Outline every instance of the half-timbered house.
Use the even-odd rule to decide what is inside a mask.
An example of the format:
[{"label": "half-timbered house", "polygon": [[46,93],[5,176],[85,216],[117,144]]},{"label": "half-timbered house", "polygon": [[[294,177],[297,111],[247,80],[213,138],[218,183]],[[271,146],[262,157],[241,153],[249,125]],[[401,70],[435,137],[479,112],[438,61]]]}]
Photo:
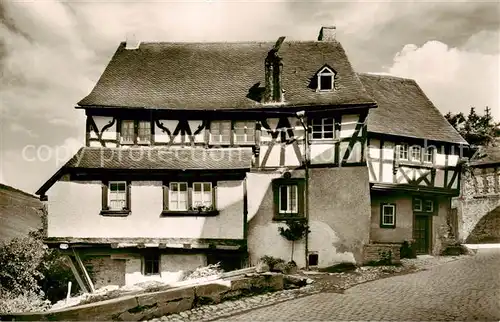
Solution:
[{"label": "half-timbered house", "polygon": [[444,239],[449,234],[451,218],[451,197],[459,195],[461,161],[467,155],[468,144],[448,122],[432,103],[414,80],[390,76],[361,74],[360,78],[365,88],[378,104],[378,108],[371,110],[368,120],[369,139],[368,146],[368,164],[371,192],[371,215],[370,243],[367,247],[367,253],[376,254],[380,251],[389,251],[396,252],[402,242],[406,241],[413,244],[418,254],[437,254],[442,250]]},{"label": "half-timbered house", "polygon": [[[93,90],[76,107],[86,113],[86,145],[36,192],[48,203],[47,244],[65,249],[72,259],[74,270],[88,287],[110,284],[129,284],[146,279],[177,280],[186,271],[208,263],[222,262],[226,268],[256,263],[264,254],[289,259],[292,244],[280,236],[278,229],[287,220],[305,220],[311,229],[307,237],[296,243],[294,260],[299,267],[312,266],[326,267],[343,261],[362,262],[365,245],[376,242],[400,242],[413,236],[413,212],[420,197],[420,213],[439,215],[447,209],[449,199],[458,186],[458,178],[454,170],[458,160],[453,148],[464,141],[446,125],[444,119],[412,81],[356,74],[339,42],[334,39],[335,27],[323,27],[317,41],[286,41],[283,36],[275,42],[209,43],[121,43]],[[431,155],[421,153],[418,162],[406,144],[395,152],[394,145],[417,143],[422,150],[424,138],[437,144]],[[368,142],[367,118],[373,123],[372,136]],[[378,99],[385,110],[375,114]],[[415,158],[395,158],[396,153],[411,155]],[[379,225],[380,211],[386,214]],[[403,109],[399,103],[412,103]]]}]

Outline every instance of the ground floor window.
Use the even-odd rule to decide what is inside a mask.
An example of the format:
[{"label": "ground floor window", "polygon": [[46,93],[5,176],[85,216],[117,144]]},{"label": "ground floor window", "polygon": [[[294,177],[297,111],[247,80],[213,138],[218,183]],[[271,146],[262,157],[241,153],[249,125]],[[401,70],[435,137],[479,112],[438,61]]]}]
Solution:
[{"label": "ground floor window", "polygon": [[144,275],[155,275],[160,273],[160,255],[157,253],[148,253],[144,255],[143,266]]},{"label": "ground floor window", "polygon": [[423,198],[418,197],[413,199],[413,211],[415,212],[434,213],[435,207],[435,202],[433,199]]},{"label": "ground floor window", "polygon": [[304,184],[302,179],[277,179],[273,181],[273,186],[275,209],[275,215],[274,213],[275,220],[292,218],[303,217],[304,213],[303,209],[304,201],[304,190],[303,188]]},{"label": "ground floor window", "polygon": [[380,227],[383,228],[395,228],[396,222],[396,205],[394,204],[382,204],[381,207],[381,214]]}]

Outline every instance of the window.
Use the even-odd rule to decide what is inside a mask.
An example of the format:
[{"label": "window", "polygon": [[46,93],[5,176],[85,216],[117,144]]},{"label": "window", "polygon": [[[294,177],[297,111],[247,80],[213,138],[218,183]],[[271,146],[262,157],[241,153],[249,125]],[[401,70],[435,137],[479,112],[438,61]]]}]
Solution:
[{"label": "window", "polygon": [[434,204],[432,200],[425,200],[424,203],[424,212],[433,212],[434,208]]},{"label": "window", "polygon": [[151,125],[150,121],[139,121],[138,124],[138,142],[141,143],[149,143],[151,139]]},{"label": "window", "polygon": [[197,215],[201,213],[205,215],[217,215],[215,196],[216,182],[171,182],[164,185],[164,190],[163,209],[162,214],[166,216],[174,216]]},{"label": "window", "polygon": [[151,141],[151,122],[148,120],[121,120],[121,132],[120,130],[121,137],[121,144],[149,144]]},{"label": "window", "polygon": [[275,220],[303,217],[303,206],[304,202],[303,189],[303,179],[277,179],[273,181],[273,186],[275,201]]},{"label": "window", "polygon": [[428,163],[432,163],[434,162],[434,158],[435,148],[433,147],[428,147],[425,149],[424,156],[424,162]]},{"label": "window", "polygon": [[312,122],[312,138],[321,140],[322,139],[333,139],[334,137],[334,119],[332,118],[322,118],[320,119],[312,119],[311,124]]},{"label": "window", "polygon": [[420,146],[412,146],[411,149],[411,161],[420,162],[421,160],[421,150]]},{"label": "window", "polygon": [[397,146],[397,151],[398,159],[401,160],[408,160],[408,145],[404,144],[402,144]]},{"label": "window", "polygon": [[281,185],[279,188],[279,214],[292,214],[298,212],[298,185]]},{"label": "window", "polygon": [[416,198],[414,200],[413,206],[413,210],[417,212],[421,212],[422,210],[422,199]]},{"label": "window", "polygon": [[155,275],[160,273],[160,255],[157,253],[153,252],[144,255],[144,275]]},{"label": "window", "polygon": [[108,209],[113,211],[126,209],[127,205],[127,199],[126,182],[122,181],[118,181],[114,182],[109,182],[108,189]]},{"label": "window", "polygon": [[169,188],[169,210],[186,210],[188,209],[187,186],[187,182],[171,182]]},{"label": "window", "polygon": [[230,142],[231,130],[231,121],[212,121],[210,125],[210,142],[213,144],[229,144]]},{"label": "window", "polygon": [[318,90],[321,91],[332,91],[334,88],[334,79],[335,73],[327,67],[324,67],[318,74]]},{"label": "window", "polygon": [[434,211],[434,201],[435,200],[431,199],[414,198],[413,201],[413,211],[416,212],[433,213]]},{"label": "window", "polygon": [[396,205],[394,204],[382,204],[381,209],[381,218],[380,227],[383,228],[395,228],[396,214]]},{"label": "window", "polygon": [[121,143],[124,144],[133,144],[134,142],[135,131],[134,128],[134,121],[132,120],[122,120],[121,125]]},{"label": "window", "polygon": [[235,121],[234,124],[234,142],[237,143],[250,143],[254,144],[255,142],[255,122],[253,121]]},{"label": "window", "polygon": [[193,208],[197,209],[201,207],[211,208],[212,204],[212,184],[209,182],[194,182],[192,192],[193,190],[192,200],[193,204]]}]

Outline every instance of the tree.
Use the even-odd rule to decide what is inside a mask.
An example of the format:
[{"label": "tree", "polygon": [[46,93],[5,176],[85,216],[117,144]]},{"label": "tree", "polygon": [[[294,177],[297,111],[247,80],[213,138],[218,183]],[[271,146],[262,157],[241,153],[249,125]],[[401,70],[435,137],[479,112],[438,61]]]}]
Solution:
[{"label": "tree", "polygon": [[482,145],[487,145],[492,143],[496,137],[500,137],[500,123],[494,123],[489,107],[486,107],[484,115],[478,115],[472,106],[469,113],[466,117],[463,113],[454,114],[450,112],[445,115],[445,117],[448,121],[461,135],[468,143],[475,146]]},{"label": "tree", "polygon": [[293,262],[294,248],[295,241],[299,240],[303,237],[310,232],[309,228],[305,221],[299,220],[293,220],[286,220],[287,227],[279,227],[279,232],[281,236],[288,240],[292,242],[291,258],[291,262]]}]

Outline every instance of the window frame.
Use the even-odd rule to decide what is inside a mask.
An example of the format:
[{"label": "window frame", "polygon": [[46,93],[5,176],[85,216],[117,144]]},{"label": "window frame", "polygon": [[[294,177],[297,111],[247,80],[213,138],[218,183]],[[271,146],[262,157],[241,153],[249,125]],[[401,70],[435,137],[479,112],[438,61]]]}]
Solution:
[{"label": "window frame", "polygon": [[[411,162],[422,162],[422,147],[417,145],[412,145],[410,148],[409,153],[409,157]],[[418,158],[414,158],[414,151],[418,151]]]},{"label": "window frame", "polygon": [[[317,91],[322,92],[332,92],[334,89],[335,81],[334,79],[336,74],[333,70],[326,66],[325,65],[317,74]],[[322,82],[321,78],[323,77],[331,77],[331,79],[330,83],[331,87],[327,89],[323,89],[322,86]]]},{"label": "window frame", "polygon": [[[418,197],[414,197],[413,200],[413,206],[412,208],[414,213],[417,213],[421,215],[426,214],[436,214],[437,206],[437,202],[435,198]],[[416,200],[420,200],[421,207],[418,209],[415,208],[415,204]],[[426,205],[430,205],[429,204],[431,205],[430,209],[426,209]]]},{"label": "window frame", "polygon": [[[215,216],[219,214],[216,203],[217,195],[217,182],[212,180],[200,181],[202,180],[184,180],[180,179],[175,181],[163,181],[163,207],[161,216]],[[205,208],[198,208],[194,206],[194,184],[201,184],[203,189],[204,184],[206,184],[209,183],[211,188],[211,204]],[[179,183],[186,184],[186,209],[171,209],[171,184]]]},{"label": "window frame", "polygon": [[[189,210],[189,187],[187,182],[179,181],[171,181],[173,182],[169,182],[169,186],[168,193],[169,193],[168,200],[168,209],[171,211],[185,211]],[[184,209],[179,209],[178,207],[180,202],[180,198],[181,192],[185,192],[185,200],[186,208]],[[175,192],[176,192],[177,198],[177,207],[176,209],[172,209],[172,199],[174,193]],[[172,185],[176,184],[178,188],[176,191],[173,191],[172,186]],[[184,184],[185,186],[185,191],[181,191],[180,186],[180,185]]]},{"label": "window frame", "polygon": [[[192,199],[191,205],[187,208],[195,208],[192,210],[196,210],[198,206],[195,206],[195,185],[199,184],[201,188],[200,194],[202,197],[202,204],[204,203],[204,199],[205,189],[204,191],[205,184],[209,184],[210,186],[210,204],[208,207],[209,209],[213,208],[214,197],[214,193],[213,189],[212,182],[204,181],[206,182],[198,181],[197,181],[192,182],[191,201]],[[204,205],[201,206],[204,207]]]},{"label": "window frame", "polygon": [[[212,120],[211,122],[210,120],[209,133],[209,144],[212,145],[230,145],[232,144],[233,130],[233,121],[231,120]],[[227,136],[228,137],[227,141],[222,141],[214,142],[213,137],[216,136],[212,133],[213,129],[213,125],[217,123],[219,123],[219,130],[218,128],[219,133],[223,133],[221,131],[223,123],[229,123],[229,132]],[[216,134],[220,137],[221,139],[224,134]]]},{"label": "window frame", "polygon": [[[231,133],[233,137],[233,140],[234,144],[243,145],[254,145],[256,141],[256,133],[257,135],[256,126],[256,121],[250,120],[234,120],[230,123],[232,123],[231,128]],[[241,128],[237,128],[237,123],[243,123],[245,124],[243,130],[244,130],[244,134],[238,134],[237,135],[236,130],[241,130]],[[237,137],[243,135],[245,139],[245,140],[241,141],[237,140]],[[248,131],[252,131],[251,135],[253,136],[253,140],[248,140],[249,135]],[[253,128],[247,128],[248,123],[249,124],[253,124]]]},{"label": "window frame", "polygon": [[[131,198],[130,194],[131,186],[130,188],[131,183],[130,181],[122,180],[106,180],[101,183],[102,190],[101,193],[101,210],[100,215],[107,216],[126,216],[130,215],[131,211]],[[121,209],[110,209],[110,202],[111,184],[120,184],[125,183],[125,206]]]},{"label": "window frame", "polygon": [[[409,148],[408,144],[404,143],[403,143],[396,145],[397,152],[397,156],[398,160],[403,161],[409,161]],[[404,156],[405,154],[406,156],[407,157],[402,157],[402,152]]]},{"label": "window frame", "polygon": [[[161,275],[161,254],[157,252],[153,251],[154,252],[147,252],[143,254],[142,259],[142,274],[145,276],[150,276]],[[149,261],[151,263],[151,267],[153,272],[147,272],[148,265]],[[157,267],[157,272],[154,272],[155,262]],[[152,257],[152,259],[148,259],[148,257]]]},{"label": "window frame", "polygon": [[[119,134],[120,138],[119,143],[121,145],[151,145],[153,142],[153,126],[151,120],[143,119],[119,119],[120,129]],[[133,137],[132,141],[128,140],[123,140],[123,127],[124,129],[123,122],[128,122],[132,123],[133,131]],[[148,140],[139,140],[139,133],[141,129],[141,124],[146,124],[147,122],[149,125],[149,134]]]},{"label": "window frame", "polygon": [[[412,208],[414,212],[422,212],[423,210],[423,199],[421,198],[414,198],[413,200],[413,204]],[[419,208],[414,207],[418,204],[419,205]],[[417,202],[418,199],[418,203]]]},{"label": "window frame", "polygon": [[[311,118],[310,122],[311,134],[311,140],[318,141],[330,141],[335,140],[337,139],[335,127],[336,127],[335,121],[335,117],[324,117],[322,118]],[[330,124],[325,124],[325,120],[331,120],[332,131],[325,131],[325,126],[330,126]],[[325,134],[331,132],[332,136],[333,137],[329,138],[325,137]],[[321,131],[315,131],[315,126],[321,126]],[[315,138],[314,135],[319,133],[320,135],[321,133],[321,138]],[[318,121],[321,121],[321,124],[317,124]]]},{"label": "window frame", "polygon": [[[433,164],[435,159],[436,148],[431,146],[424,149],[423,156],[423,162],[429,164]],[[430,155],[430,159],[429,161],[429,157]]]},{"label": "window frame", "polygon": [[[273,219],[274,221],[299,220],[305,220],[304,205],[305,200],[304,191],[304,178],[291,178],[287,179],[283,178],[273,179],[272,184],[274,199],[274,204]],[[297,212],[281,212],[281,188],[285,186],[296,186],[296,200]]]},{"label": "window frame", "polygon": [[[397,208],[395,203],[381,203],[380,208],[380,228],[389,228],[393,229],[397,226],[396,225]],[[389,207],[393,209],[392,218],[393,218],[392,223],[385,223],[384,218],[385,220],[385,211],[384,213],[385,208],[389,208]]]}]

